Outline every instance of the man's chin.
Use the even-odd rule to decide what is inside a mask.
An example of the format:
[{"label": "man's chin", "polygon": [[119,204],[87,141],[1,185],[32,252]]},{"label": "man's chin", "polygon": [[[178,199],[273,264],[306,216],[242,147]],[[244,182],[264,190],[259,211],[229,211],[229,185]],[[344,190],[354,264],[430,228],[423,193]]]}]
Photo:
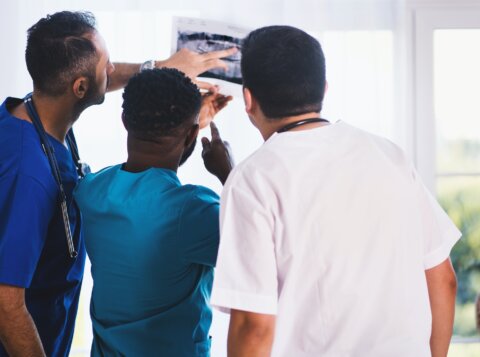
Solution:
[{"label": "man's chin", "polygon": [[98,101],[94,104],[98,105],[104,103],[105,99],[105,94],[103,95],[102,96],[98,98]]}]

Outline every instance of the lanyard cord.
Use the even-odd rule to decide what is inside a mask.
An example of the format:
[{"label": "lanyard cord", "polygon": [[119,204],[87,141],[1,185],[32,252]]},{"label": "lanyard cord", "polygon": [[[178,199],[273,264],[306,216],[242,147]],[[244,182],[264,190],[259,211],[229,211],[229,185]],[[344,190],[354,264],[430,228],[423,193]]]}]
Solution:
[{"label": "lanyard cord", "polygon": [[299,126],[300,126],[316,122],[325,122],[329,123],[329,121],[325,119],[319,118],[306,118],[308,119],[303,119],[286,125],[278,130],[277,129],[277,133],[282,133],[290,130]]},{"label": "lanyard cord", "polygon": [[24,100],[28,113],[37,132],[40,138],[40,142],[49,162],[53,176],[59,188],[60,194],[60,203],[67,242],[70,258],[76,258],[78,254],[74,247],[73,240],[67,206],[67,200],[60,173],[59,167],[54,153],[54,149],[47,137],[47,135],[32,101],[32,96],[30,93]]}]

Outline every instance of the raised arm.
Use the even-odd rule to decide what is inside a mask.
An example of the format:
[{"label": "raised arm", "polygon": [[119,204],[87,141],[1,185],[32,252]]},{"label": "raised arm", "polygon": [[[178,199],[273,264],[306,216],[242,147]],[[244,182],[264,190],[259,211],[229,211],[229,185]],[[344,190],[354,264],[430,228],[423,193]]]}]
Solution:
[{"label": "raised arm", "polygon": [[275,315],[260,314],[232,309],[231,313],[228,337],[228,357],[270,357],[273,342],[275,326]]},{"label": "raised arm", "polygon": [[[175,68],[183,72],[190,77],[194,79],[200,74],[213,68],[226,68],[226,63],[220,59],[234,54],[237,50],[235,47],[230,49],[215,51],[200,54],[186,49],[182,49],[165,60],[155,61],[155,67],[159,68],[164,67]],[[123,63],[114,63],[115,69],[111,76],[108,91],[114,91],[125,87],[130,77],[139,71],[141,64]]]},{"label": "raised arm", "polygon": [[449,346],[453,330],[453,326],[455,305],[456,287],[457,287],[456,278],[450,259],[447,259],[442,263],[430,269],[426,270],[426,276],[432,315],[432,330],[430,344],[432,357],[447,357]]},{"label": "raised arm", "polygon": [[10,357],[21,357],[25,356],[34,357],[43,357],[45,354],[37,329],[25,305],[24,292],[23,288],[0,284],[0,339],[5,349]]}]

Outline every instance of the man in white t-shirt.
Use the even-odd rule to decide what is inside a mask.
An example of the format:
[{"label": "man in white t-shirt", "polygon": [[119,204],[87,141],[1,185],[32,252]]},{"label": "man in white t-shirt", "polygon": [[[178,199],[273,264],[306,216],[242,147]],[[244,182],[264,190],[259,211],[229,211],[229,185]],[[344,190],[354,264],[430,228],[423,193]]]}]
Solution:
[{"label": "man in white t-shirt", "polygon": [[319,118],[326,85],[324,55],[317,40],[300,30],[284,26],[272,26],[253,31],[247,38],[242,49],[242,68],[246,109],[250,119],[265,139],[264,145],[234,169],[227,181],[221,199],[221,238],[212,298],[213,305],[231,314],[228,342],[228,356],[335,357],[359,356],[374,357],[401,357],[446,356],[452,332],[456,279],[449,257],[450,251],[461,234],[422,183],[412,164],[395,144],[355,128],[343,122],[331,123]]}]

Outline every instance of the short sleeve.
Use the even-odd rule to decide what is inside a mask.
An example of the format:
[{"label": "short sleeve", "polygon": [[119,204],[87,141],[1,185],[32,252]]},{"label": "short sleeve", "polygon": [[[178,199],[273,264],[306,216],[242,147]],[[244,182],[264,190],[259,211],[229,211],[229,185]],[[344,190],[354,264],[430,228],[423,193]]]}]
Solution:
[{"label": "short sleeve", "polygon": [[0,178],[0,283],[18,286],[26,288],[30,286],[39,259],[44,245],[55,202],[47,193],[41,184],[34,179],[24,175],[13,175]]},{"label": "short sleeve", "polygon": [[252,184],[248,183],[242,179],[236,179],[228,182],[222,194],[221,203],[221,216],[220,220],[221,236],[219,254],[211,299],[211,304],[222,311],[227,312],[233,309],[266,314],[277,314],[278,285],[274,240],[274,223],[273,216],[266,206],[270,199],[264,196],[267,190],[263,190],[260,182]]},{"label": "short sleeve", "polygon": [[440,264],[449,258],[451,249],[460,238],[462,234],[436,200],[422,182],[417,173],[414,172],[415,183],[417,190],[417,194],[421,218],[424,252],[424,266],[425,270],[430,269]]},{"label": "short sleeve", "polygon": [[195,263],[210,266],[215,266],[218,251],[219,239],[219,197],[213,191],[197,185],[194,189],[189,199],[185,202],[179,223],[180,238],[182,238],[183,254],[184,260],[188,263]]}]

